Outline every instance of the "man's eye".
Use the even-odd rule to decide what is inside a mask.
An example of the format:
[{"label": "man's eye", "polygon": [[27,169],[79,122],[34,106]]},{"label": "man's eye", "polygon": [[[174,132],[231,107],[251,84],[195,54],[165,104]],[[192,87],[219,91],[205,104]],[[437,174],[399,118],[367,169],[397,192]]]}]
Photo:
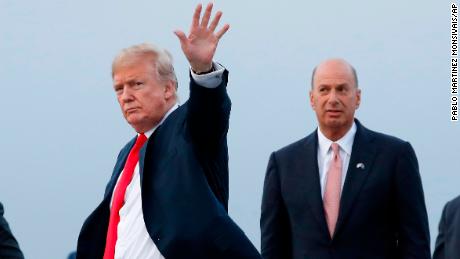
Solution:
[{"label": "man's eye", "polygon": [[143,85],[143,82],[137,82],[134,84],[138,86]]}]

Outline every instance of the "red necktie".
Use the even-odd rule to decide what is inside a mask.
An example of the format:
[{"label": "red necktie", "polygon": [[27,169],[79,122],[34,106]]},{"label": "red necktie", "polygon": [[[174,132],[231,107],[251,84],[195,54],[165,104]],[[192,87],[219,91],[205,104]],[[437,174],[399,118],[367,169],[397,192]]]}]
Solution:
[{"label": "red necktie", "polygon": [[339,149],[339,145],[333,142],[331,146],[333,151],[333,158],[330,163],[330,166],[327,172],[326,186],[323,200],[326,219],[331,238],[333,236],[339,212],[342,177],[342,161],[340,157]]},{"label": "red necktie", "polygon": [[126,162],[121,176],[118,182],[113,193],[112,204],[110,212],[110,216],[105,249],[104,255],[104,259],[114,259],[116,240],[117,242],[117,226],[120,220],[119,211],[123,205],[127,186],[128,186],[132,179],[135,167],[138,162],[139,158],[139,152],[144,143],[146,142],[147,138],[142,132],[137,138],[136,142],[131,150],[129,154]]}]

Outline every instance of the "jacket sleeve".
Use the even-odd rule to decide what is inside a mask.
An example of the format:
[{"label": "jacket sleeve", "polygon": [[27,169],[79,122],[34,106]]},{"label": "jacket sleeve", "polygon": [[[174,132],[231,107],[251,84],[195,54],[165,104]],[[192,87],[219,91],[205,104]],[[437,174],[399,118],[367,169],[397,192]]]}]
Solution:
[{"label": "jacket sleeve", "polygon": [[222,76],[222,81],[220,85],[215,88],[208,88],[198,85],[190,75],[190,91],[189,106],[187,112],[187,125],[193,142],[200,150],[212,154],[222,145],[226,138],[229,124],[229,119],[231,106],[231,102],[228,96],[226,89],[228,78],[228,72],[226,69]]},{"label": "jacket sleeve", "polygon": [[398,219],[398,242],[399,258],[407,259],[412,258],[417,259],[430,258],[430,238],[429,233],[428,220],[421,179],[419,171],[418,162],[414,151],[411,145],[406,142],[403,145],[396,164],[396,182]]},{"label": "jacket sleeve", "polygon": [[281,195],[280,178],[275,153],[272,153],[269,160],[264,183],[262,202],[260,225],[261,229],[261,252],[264,259],[274,259],[291,258],[292,256],[290,236],[290,226],[286,208]]},{"label": "jacket sleeve", "polygon": [[212,238],[213,242],[213,250],[216,251],[213,258],[226,259],[262,259],[259,253],[245,234],[230,217],[226,215],[221,216],[216,218],[211,225],[212,229],[206,231],[214,233]]}]

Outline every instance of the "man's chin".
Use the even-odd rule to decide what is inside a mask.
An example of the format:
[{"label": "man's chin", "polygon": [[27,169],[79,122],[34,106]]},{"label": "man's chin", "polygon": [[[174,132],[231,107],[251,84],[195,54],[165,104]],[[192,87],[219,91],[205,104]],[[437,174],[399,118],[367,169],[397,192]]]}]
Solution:
[{"label": "man's chin", "polygon": [[140,118],[141,117],[128,117],[126,120],[131,126],[133,128],[137,131],[135,132],[141,133],[145,132],[153,128],[156,124],[152,122],[152,120],[148,118],[144,117]]},{"label": "man's chin", "polygon": [[136,118],[135,120],[134,116],[130,115],[130,116],[125,117],[125,119],[130,125],[131,123],[131,125],[136,123]]},{"label": "man's chin", "polygon": [[134,128],[138,127],[138,126],[143,123],[142,122],[138,116],[133,115],[129,115],[129,116],[125,118],[128,123]]},{"label": "man's chin", "polygon": [[327,127],[332,128],[339,128],[344,127],[345,124],[344,121],[339,118],[331,118],[327,120],[326,125]]}]

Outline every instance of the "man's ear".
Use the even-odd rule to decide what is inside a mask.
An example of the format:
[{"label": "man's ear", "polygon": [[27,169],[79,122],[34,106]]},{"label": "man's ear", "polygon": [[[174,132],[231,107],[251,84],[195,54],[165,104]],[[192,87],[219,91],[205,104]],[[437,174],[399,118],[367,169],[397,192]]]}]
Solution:
[{"label": "man's ear", "polygon": [[168,100],[176,95],[176,83],[174,81],[170,80],[168,80],[165,84],[164,93],[165,99]]},{"label": "man's ear", "polygon": [[313,110],[315,110],[315,108],[313,94],[312,90],[310,90],[309,94],[310,100],[310,104]]},{"label": "man's ear", "polygon": [[356,94],[357,101],[356,102],[356,109],[358,109],[360,105],[361,97],[361,89],[356,89],[357,93]]}]

